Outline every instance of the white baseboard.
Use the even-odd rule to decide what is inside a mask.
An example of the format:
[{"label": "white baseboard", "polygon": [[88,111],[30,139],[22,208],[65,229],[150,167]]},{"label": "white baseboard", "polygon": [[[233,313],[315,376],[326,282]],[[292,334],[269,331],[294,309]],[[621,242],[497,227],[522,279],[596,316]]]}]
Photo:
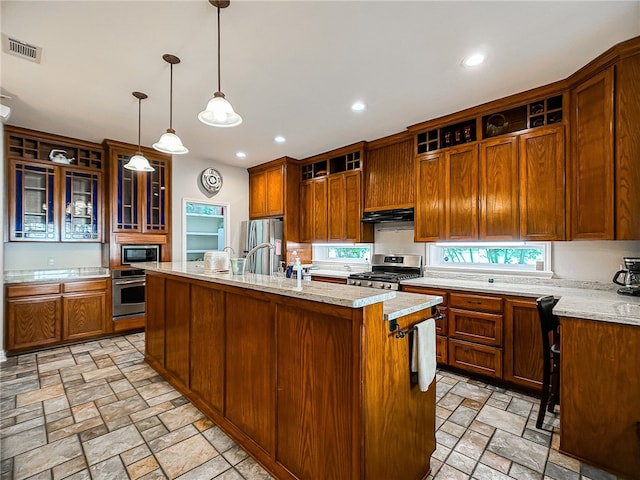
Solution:
[{"label": "white baseboard", "polygon": [[0,363],[7,361],[7,359],[6,354],[4,350],[0,350]]}]

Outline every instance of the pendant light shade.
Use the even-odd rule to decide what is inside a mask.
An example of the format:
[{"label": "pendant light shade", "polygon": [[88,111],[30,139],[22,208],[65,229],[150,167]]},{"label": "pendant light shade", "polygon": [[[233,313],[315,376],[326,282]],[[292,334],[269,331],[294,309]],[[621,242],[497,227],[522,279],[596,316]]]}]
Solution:
[{"label": "pendant light shade", "polygon": [[220,8],[226,8],[229,4],[229,0],[209,0],[211,4],[217,8],[218,44],[218,89],[214,94],[207,104],[206,109],[198,114],[198,119],[204,124],[217,127],[231,127],[236,126],[242,123],[242,119],[240,115],[236,113],[231,105],[226,99],[221,90],[220,57]]},{"label": "pendant light shade", "polygon": [[144,157],[141,151],[140,130],[141,132],[141,101],[147,98],[147,95],[141,92],[132,92],[132,95],[138,99],[138,149],[134,156],[131,157],[128,163],[124,165],[124,168],[131,170],[145,172],[150,172],[155,170],[150,164],[148,160]]},{"label": "pendant light shade", "polygon": [[170,64],[170,116],[169,127],[166,132],[162,135],[158,141],[152,145],[153,148],[164,153],[171,154],[184,154],[188,153],[188,149],[184,146],[172,127],[172,90],[173,68],[174,64],[180,63],[180,59],[176,56],[169,54],[164,54],[163,59]]}]

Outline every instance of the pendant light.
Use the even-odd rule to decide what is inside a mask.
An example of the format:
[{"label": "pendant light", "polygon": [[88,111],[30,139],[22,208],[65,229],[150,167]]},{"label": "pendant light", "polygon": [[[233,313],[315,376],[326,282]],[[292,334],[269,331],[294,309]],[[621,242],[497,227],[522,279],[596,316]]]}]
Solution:
[{"label": "pendant light", "polygon": [[138,149],[134,156],[131,157],[129,162],[123,167],[130,170],[146,172],[150,172],[155,170],[150,164],[148,160],[144,157],[141,151],[140,130],[141,132],[141,101],[149,97],[144,93],[135,91],[131,94],[138,99]]},{"label": "pendant light", "polygon": [[173,71],[173,65],[180,63],[180,59],[176,56],[169,54],[164,54],[162,58],[170,65],[170,124],[168,129],[152,147],[161,152],[169,154],[184,154],[188,153],[188,149],[184,146],[172,127],[172,93]]},{"label": "pendant light", "polygon": [[201,122],[211,126],[220,127],[231,127],[236,126],[242,123],[242,117],[234,112],[233,108],[229,102],[225,99],[225,95],[221,92],[220,83],[221,74],[220,73],[220,9],[228,7],[230,2],[229,0],[208,0],[212,5],[217,8],[218,44],[218,89],[208,103],[205,110],[198,114],[198,118]]}]

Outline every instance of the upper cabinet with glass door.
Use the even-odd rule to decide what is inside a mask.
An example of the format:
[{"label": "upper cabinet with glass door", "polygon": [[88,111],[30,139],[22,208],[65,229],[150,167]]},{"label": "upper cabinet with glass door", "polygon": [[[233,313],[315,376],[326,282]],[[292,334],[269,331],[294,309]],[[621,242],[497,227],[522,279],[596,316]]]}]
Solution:
[{"label": "upper cabinet with glass door", "polygon": [[137,172],[123,168],[137,150],[137,146],[106,139],[105,143],[110,161],[111,219],[111,233],[170,234],[170,184],[171,156],[143,147],[142,151],[155,171],[150,172]]},{"label": "upper cabinet with glass door", "polygon": [[100,145],[73,139],[11,126],[5,126],[5,155],[9,164],[8,236],[10,241],[68,241],[101,242],[103,238],[103,219],[102,208],[104,153]]}]

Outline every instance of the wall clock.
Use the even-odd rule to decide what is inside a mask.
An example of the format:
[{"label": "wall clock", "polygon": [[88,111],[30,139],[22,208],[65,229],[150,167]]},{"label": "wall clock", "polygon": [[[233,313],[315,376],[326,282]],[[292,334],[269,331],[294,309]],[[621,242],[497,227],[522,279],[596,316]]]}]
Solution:
[{"label": "wall clock", "polygon": [[209,197],[216,195],[222,187],[223,181],[221,174],[217,170],[213,168],[206,168],[200,175],[200,181],[201,185]]}]

